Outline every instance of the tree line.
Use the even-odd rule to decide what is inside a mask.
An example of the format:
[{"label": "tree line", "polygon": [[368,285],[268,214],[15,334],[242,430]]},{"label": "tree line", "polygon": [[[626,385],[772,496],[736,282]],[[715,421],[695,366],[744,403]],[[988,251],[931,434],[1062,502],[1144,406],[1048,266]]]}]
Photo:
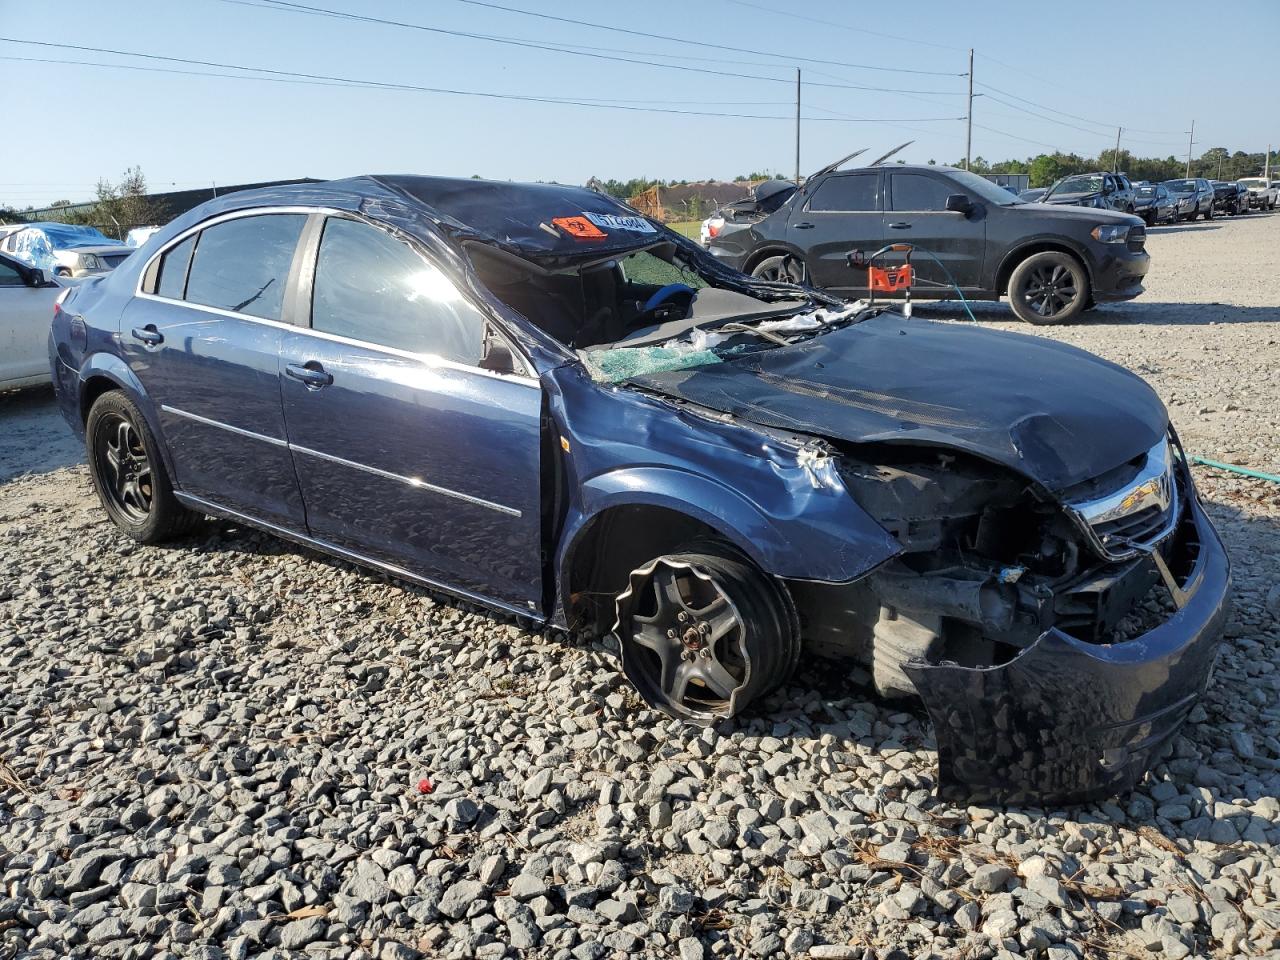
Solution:
[{"label": "tree line", "polygon": [[[66,200],[56,201],[50,205],[54,210],[46,215],[49,221],[71,224],[94,226],[111,238],[123,240],[131,228],[161,224],[169,218],[148,196],[146,180],[140,167],[135,166],[127,169],[119,181],[114,183],[105,178],[99,178],[95,190],[95,199],[86,204],[73,204]],[[0,220],[28,220],[27,212],[34,208],[28,207],[26,211],[0,208]]]},{"label": "tree line", "polygon": [[[1117,157],[1114,149],[1103,150],[1097,157],[1083,157],[1074,153],[1043,153],[1025,160],[1008,160],[990,163],[980,157],[974,159],[970,165],[971,171],[981,174],[1029,174],[1031,187],[1047,187],[1062,177],[1080,173],[1110,170],[1114,168],[1135,180],[1162,181],[1182,178],[1187,175],[1186,157],[1149,158],[1139,157],[1122,148]],[[1191,177],[1230,180],[1263,175],[1267,155],[1263,152],[1229,151],[1226,147],[1213,147],[1191,161]],[[1272,178],[1280,178],[1280,151],[1272,151],[1270,165]],[[963,160],[953,164],[962,168]]]}]

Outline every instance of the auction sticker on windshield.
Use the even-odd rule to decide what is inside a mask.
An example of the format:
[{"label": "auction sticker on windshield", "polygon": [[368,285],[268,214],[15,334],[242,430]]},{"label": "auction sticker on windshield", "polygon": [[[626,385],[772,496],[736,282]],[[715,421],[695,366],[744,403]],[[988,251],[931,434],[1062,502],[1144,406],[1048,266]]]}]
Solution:
[{"label": "auction sticker on windshield", "polygon": [[601,214],[586,212],[585,216],[598,227],[644,233],[656,233],[656,229],[647,221],[640,217],[634,216],[623,216],[608,214]]}]

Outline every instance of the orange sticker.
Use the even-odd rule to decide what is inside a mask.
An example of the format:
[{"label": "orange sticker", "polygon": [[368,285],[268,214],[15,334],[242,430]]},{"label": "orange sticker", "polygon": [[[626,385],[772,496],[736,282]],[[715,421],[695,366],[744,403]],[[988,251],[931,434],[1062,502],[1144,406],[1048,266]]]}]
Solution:
[{"label": "orange sticker", "polygon": [[575,238],[583,240],[594,240],[606,238],[607,234],[602,231],[584,216],[570,216],[551,219],[552,224],[561,229]]}]

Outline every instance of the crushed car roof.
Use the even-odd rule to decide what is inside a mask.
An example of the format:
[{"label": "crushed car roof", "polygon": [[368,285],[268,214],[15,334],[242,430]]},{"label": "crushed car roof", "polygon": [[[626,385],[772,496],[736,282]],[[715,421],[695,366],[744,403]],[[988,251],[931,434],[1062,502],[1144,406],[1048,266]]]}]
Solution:
[{"label": "crushed car roof", "polygon": [[378,203],[396,202],[414,208],[435,222],[445,232],[459,237],[492,242],[532,259],[596,257],[670,238],[645,218],[613,198],[585,188],[548,183],[522,183],[415,175],[369,175],[320,183],[282,185],[232,194],[198,207],[206,216],[222,211],[269,204],[322,203],[342,208],[366,210],[375,215]]}]

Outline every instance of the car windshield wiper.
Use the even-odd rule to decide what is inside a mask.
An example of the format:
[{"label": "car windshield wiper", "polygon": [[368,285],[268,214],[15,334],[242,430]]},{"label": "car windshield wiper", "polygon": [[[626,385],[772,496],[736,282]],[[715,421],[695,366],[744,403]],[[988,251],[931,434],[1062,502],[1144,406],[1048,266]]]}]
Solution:
[{"label": "car windshield wiper", "polygon": [[788,340],[781,336],[772,332],[759,329],[740,322],[735,321],[721,325],[714,329],[718,331],[726,331],[746,333],[761,337],[782,346],[786,346],[790,344]]}]

